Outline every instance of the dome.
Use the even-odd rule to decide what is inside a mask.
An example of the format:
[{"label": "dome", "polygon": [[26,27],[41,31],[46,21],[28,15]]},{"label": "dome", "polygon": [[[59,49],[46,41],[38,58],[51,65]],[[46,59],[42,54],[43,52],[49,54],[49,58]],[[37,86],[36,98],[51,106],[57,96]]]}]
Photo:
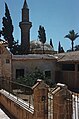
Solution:
[{"label": "dome", "polygon": [[[43,50],[43,46],[42,42],[41,42],[38,40],[35,40],[31,41],[30,45],[30,49],[33,50]],[[44,46],[44,51],[53,51],[53,47],[47,43],[45,43]]]}]

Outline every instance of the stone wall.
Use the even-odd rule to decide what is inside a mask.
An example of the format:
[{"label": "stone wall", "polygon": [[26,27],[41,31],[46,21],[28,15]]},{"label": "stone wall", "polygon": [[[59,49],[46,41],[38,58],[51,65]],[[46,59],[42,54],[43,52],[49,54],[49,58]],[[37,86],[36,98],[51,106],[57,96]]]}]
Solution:
[{"label": "stone wall", "polygon": [[9,113],[18,119],[48,119],[48,109],[47,111],[48,107],[48,96],[47,98],[48,92],[48,87],[45,83],[40,80],[38,80],[38,82],[34,85],[33,89],[34,95],[33,93],[34,97],[34,109],[31,105],[29,108],[28,104],[26,107],[25,104],[22,103],[22,99],[20,102],[20,99],[16,98],[18,97],[13,96],[7,92],[3,90],[0,91],[0,102],[4,107],[5,108],[7,109]]},{"label": "stone wall", "polygon": [[19,119],[33,119],[33,114],[29,111],[28,111],[20,105],[17,103],[17,100],[16,102],[11,100],[9,97],[11,96],[6,97],[8,96],[1,94],[0,97],[0,103],[5,107],[3,108],[7,108],[5,109],[9,111],[8,112],[16,118]]},{"label": "stone wall", "polygon": [[64,85],[60,85],[53,93],[53,119],[65,119],[63,118],[68,119],[72,119],[72,95],[70,91],[68,91],[67,87]]},{"label": "stone wall", "polygon": [[34,72],[35,70],[35,68],[41,69],[39,70],[42,71],[45,75],[45,71],[51,71],[51,79],[54,83],[55,79],[55,63],[56,61],[55,60],[45,59],[35,59],[31,58],[33,59],[29,59],[23,60],[24,59],[20,60],[21,59],[17,60],[17,59],[12,61],[12,72],[13,70],[12,76],[14,80],[16,77],[16,69],[24,69],[24,73],[25,75],[30,72]]},{"label": "stone wall", "polygon": [[35,115],[35,119],[48,119],[48,87],[43,81],[39,80],[38,80],[36,85],[33,87],[34,93],[34,103]]},{"label": "stone wall", "polygon": [[[60,84],[56,85],[56,87],[55,88],[50,90],[50,91],[49,93],[49,88],[43,81],[39,80],[37,80],[37,83],[32,87],[33,91],[33,96],[34,104],[34,108],[32,105],[28,106],[30,105],[25,106],[25,105],[22,101],[22,99],[20,103],[20,100],[17,96],[16,98],[10,94],[5,92],[4,90],[0,90],[0,103],[14,116],[18,119],[52,119],[50,118],[55,119],[72,119],[73,110],[72,95],[70,91],[69,91],[65,85]],[[47,101],[52,97],[51,104],[48,104],[51,102]],[[48,94],[51,93],[51,96]]]},{"label": "stone wall", "polygon": [[3,46],[1,46],[1,51],[2,49],[0,60],[1,62],[0,66],[1,70],[1,74],[0,77],[4,77],[6,79],[11,79],[12,70],[11,69],[11,59],[12,55],[8,49]]}]

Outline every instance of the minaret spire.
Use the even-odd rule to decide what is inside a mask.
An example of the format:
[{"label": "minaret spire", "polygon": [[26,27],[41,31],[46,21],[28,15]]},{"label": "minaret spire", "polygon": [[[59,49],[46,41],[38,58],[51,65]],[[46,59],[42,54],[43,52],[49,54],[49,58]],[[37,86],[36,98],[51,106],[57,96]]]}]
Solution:
[{"label": "minaret spire", "polygon": [[23,8],[28,8],[28,6],[26,0],[24,2]]},{"label": "minaret spire", "polygon": [[24,2],[22,10],[22,20],[19,24],[19,25],[21,29],[21,45],[23,53],[24,54],[28,54],[30,50],[30,29],[32,26],[32,24],[29,20],[29,10],[26,0],[24,0]]},{"label": "minaret spire", "polygon": [[24,0],[24,2],[22,10],[22,21],[29,21],[29,10],[26,0]]}]

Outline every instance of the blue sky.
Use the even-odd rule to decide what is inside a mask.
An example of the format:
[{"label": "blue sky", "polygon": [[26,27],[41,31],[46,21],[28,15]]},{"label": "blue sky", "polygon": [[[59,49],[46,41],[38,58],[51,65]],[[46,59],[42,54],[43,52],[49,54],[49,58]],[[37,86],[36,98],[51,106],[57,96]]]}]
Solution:
[{"label": "blue sky", "polygon": [[[30,19],[31,23],[32,21],[32,26],[30,35],[30,39],[33,40],[38,39],[38,31],[39,25],[45,26],[44,27],[46,31],[47,42],[49,43],[51,37],[53,39],[54,49],[57,50],[59,41],[61,42],[61,44],[64,48],[66,50],[70,48],[71,48],[71,43],[69,39],[65,39],[64,37],[69,31],[73,29],[77,32],[79,33],[79,0],[27,0],[28,5],[30,10],[29,9]],[[6,2],[8,6],[11,16],[13,22],[14,30],[14,36],[15,40],[19,40],[20,43],[21,36],[20,32],[19,23],[21,20],[21,10],[23,6],[24,0],[0,0],[0,30],[2,26],[2,18],[4,15],[5,11],[5,7],[4,3]],[[78,37],[75,41],[75,45],[78,44],[79,44],[79,39]]]}]

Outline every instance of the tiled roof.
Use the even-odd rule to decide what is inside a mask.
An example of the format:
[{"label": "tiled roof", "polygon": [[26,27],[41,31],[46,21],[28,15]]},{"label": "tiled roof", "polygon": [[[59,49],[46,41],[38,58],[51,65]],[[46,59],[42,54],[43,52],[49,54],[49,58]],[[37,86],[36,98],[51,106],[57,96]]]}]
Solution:
[{"label": "tiled roof", "polygon": [[79,62],[79,51],[75,51],[73,52],[69,52],[56,54],[54,55],[58,61],[59,62],[69,62],[67,61],[75,62]]}]

